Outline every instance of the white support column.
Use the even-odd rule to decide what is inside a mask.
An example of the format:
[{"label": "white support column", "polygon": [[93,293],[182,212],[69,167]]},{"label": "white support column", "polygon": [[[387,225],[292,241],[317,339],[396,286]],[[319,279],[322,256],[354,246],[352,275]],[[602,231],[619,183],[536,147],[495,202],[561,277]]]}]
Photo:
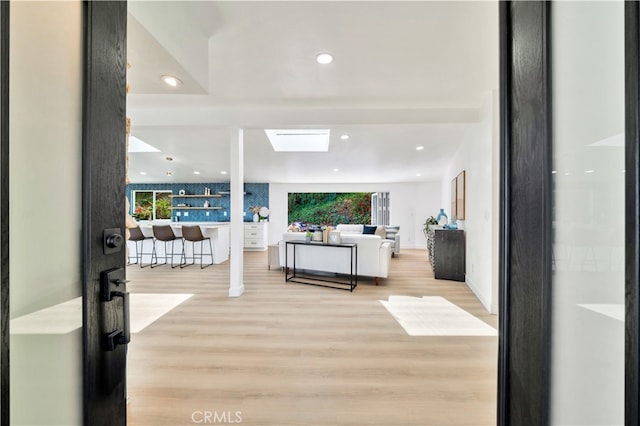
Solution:
[{"label": "white support column", "polygon": [[244,291],[243,272],[244,238],[244,164],[243,141],[243,129],[239,128],[232,128],[230,132],[230,161],[231,165],[230,172],[230,220],[231,224],[230,233],[230,246],[231,250],[230,261],[230,278],[229,297],[238,297],[242,295]]}]

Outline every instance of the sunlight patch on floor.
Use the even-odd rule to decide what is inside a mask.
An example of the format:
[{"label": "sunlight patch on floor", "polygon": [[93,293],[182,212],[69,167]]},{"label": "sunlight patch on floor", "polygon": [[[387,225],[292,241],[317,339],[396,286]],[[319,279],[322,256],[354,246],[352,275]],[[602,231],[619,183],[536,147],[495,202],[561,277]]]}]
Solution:
[{"label": "sunlight patch on floor", "polygon": [[132,333],[138,333],[179,305],[193,296],[193,294],[167,294],[145,293],[130,293],[130,308],[131,312],[130,325]]},{"label": "sunlight patch on floor", "polygon": [[[69,333],[82,327],[82,298],[78,297],[68,301],[51,306],[11,320],[10,325],[11,334],[64,334]],[[192,294],[167,294],[145,293],[130,293],[130,332],[138,333],[148,326],[194,295]]]},{"label": "sunlight patch on floor", "polygon": [[382,304],[410,336],[497,336],[497,332],[494,328],[455,305],[442,297],[432,297],[390,296],[388,301],[380,300]]}]

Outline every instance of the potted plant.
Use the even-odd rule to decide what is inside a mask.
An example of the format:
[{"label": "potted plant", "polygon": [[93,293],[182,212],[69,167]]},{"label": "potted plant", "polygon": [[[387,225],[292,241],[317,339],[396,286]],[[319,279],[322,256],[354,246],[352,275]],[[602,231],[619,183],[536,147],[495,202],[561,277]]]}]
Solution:
[{"label": "potted plant", "polygon": [[433,216],[428,217],[423,225],[423,232],[426,238],[428,239],[428,235],[433,226],[438,225],[437,219]]},{"label": "potted plant", "polygon": [[253,206],[248,209],[253,213],[253,222],[258,222],[260,218],[259,215],[259,211],[260,213],[261,206]]}]

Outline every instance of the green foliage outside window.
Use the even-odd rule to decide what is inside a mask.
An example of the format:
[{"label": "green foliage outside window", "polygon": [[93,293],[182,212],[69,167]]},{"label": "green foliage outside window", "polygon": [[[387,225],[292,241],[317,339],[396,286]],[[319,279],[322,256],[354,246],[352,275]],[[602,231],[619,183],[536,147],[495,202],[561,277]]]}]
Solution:
[{"label": "green foliage outside window", "polygon": [[171,211],[172,201],[169,193],[156,193],[156,219],[171,219],[172,215],[172,209]]},{"label": "green foliage outside window", "polygon": [[289,223],[296,221],[318,225],[330,225],[334,226],[338,224],[367,224],[371,222],[371,193],[288,193],[288,219]]},{"label": "green foliage outside window", "polygon": [[135,202],[132,215],[134,219],[139,220],[153,220],[153,192],[148,192],[136,191],[135,194]]},{"label": "green foliage outside window", "polygon": [[[134,191],[134,204],[132,213],[132,217],[137,220],[171,219],[172,209],[171,211],[172,201],[170,197],[171,192],[161,191]],[[155,217],[154,214],[154,204],[155,206]],[[155,196],[155,204],[154,201],[154,194]]]}]

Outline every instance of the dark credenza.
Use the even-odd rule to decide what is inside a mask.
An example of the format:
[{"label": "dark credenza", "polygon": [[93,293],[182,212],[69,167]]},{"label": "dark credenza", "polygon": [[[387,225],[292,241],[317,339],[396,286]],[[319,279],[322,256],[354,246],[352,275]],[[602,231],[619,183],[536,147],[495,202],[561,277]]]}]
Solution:
[{"label": "dark credenza", "polygon": [[445,230],[437,229],[429,236],[433,239],[429,243],[430,258],[435,278],[459,281],[465,281],[465,235],[463,230]]}]

